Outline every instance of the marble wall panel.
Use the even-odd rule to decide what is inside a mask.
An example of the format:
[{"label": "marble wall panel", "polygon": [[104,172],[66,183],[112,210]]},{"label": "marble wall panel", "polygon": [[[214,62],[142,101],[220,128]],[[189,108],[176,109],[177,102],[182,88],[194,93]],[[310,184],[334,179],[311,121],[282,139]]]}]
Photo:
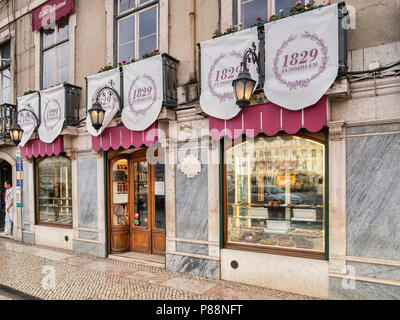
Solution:
[{"label": "marble wall panel", "polygon": [[198,258],[182,256],[178,255],[166,254],[166,268],[172,271],[191,274],[192,275],[205,277],[215,279],[220,279],[220,262],[215,260],[202,259]]},{"label": "marble wall panel", "polygon": [[394,123],[390,124],[370,125],[364,126],[352,127],[348,127],[347,130],[347,134],[363,134],[370,133],[395,132],[400,131],[400,123]]},{"label": "marble wall panel", "polygon": [[27,232],[23,232],[22,237],[22,241],[25,243],[31,244],[35,244],[35,237],[34,233]]},{"label": "marble wall panel", "polygon": [[84,239],[94,240],[98,240],[98,234],[97,232],[85,231],[80,230],[79,233],[79,238]]},{"label": "marble wall panel", "polygon": [[22,193],[23,191],[22,198],[22,202],[23,218],[24,222],[29,222],[30,220],[30,213],[29,192],[29,184],[30,178],[29,165],[25,160],[23,163],[23,182]]},{"label": "marble wall panel", "polygon": [[73,240],[73,251],[88,254],[99,257],[103,257],[103,258],[107,256],[106,253],[105,244],[99,243],[89,242],[77,240]]},{"label": "marble wall panel", "polygon": [[180,241],[176,242],[176,251],[181,252],[191,253],[196,254],[208,255],[209,251],[208,245],[206,244],[200,244],[185,242],[178,242]]},{"label": "marble wall panel", "polygon": [[347,138],[347,254],[351,256],[357,256],[381,259],[400,260],[400,168],[399,162],[400,156],[400,134],[395,134]]},{"label": "marble wall panel", "polygon": [[[181,238],[203,240],[208,240],[208,164],[202,164],[200,174],[193,178],[188,178],[176,167],[176,237]],[[189,142],[184,144],[179,144],[177,152],[178,154],[178,163],[188,154],[190,153],[203,158],[202,163],[206,163],[208,155],[207,149],[197,150],[201,142]]]},{"label": "marble wall panel", "polygon": [[344,289],[347,287],[343,286],[343,281],[347,281],[347,279],[338,278],[334,277],[330,277],[329,282],[329,299],[334,300],[400,300],[400,287],[390,285],[367,282],[359,281],[355,281],[355,288]]},{"label": "marble wall panel", "polygon": [[79,213],[79,227],[86,228],[91,228],[96,229],[98,226],[97,197],[97,159],[94,157],[90,158],[82,158],[78,159],[78,198],[79,203],[78,207]]},{"label": "marble wall panel", "polygon": [[[376,264],[353,262],[348,261],[347,266],[348,270],[352,272],[356,276],[361,276],[380,279],[393,280],[400,281],[400,266],[392,266]],[[355,269],[348,269],[353,268]]]}]

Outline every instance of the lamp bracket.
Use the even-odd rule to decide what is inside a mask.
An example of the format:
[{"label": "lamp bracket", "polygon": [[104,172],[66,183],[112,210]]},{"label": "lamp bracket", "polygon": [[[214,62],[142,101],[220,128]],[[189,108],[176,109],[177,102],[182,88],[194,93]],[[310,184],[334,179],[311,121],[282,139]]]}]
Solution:
[{"label": "lamp bracket", "polygon": [[29,109],[23,109],[19,110],[16,114],[16,120],[18,124],[18,115],[22,112],[27,112],[31,113],[34,117],[36,122],[36,127],[35,129],[39,127],[41,122],[40,121],[36,114],[31,110]]},{"label": "lamp bracket", "polygon": [[99,100],[100,96],[103,91],[110,90],[115,94],[118,100],[119,108],[119,112],[122,112],[123,108],[122,100],[121,97],[117,91],[113,88],[109,86],[103,86],[98,92],[96,98],[96,102],[99,103],[100,103]]},{"label": "lamp bracket", "polygon": [[256,46],[254,42],[252,42],[252,47],[245,50],[241,64],[244,70],[248,70],[247,64],[250,63],[257,64],[257,72],[260,76],[260,69],[261,71],[260,65],[259,58],[256,52]]}]

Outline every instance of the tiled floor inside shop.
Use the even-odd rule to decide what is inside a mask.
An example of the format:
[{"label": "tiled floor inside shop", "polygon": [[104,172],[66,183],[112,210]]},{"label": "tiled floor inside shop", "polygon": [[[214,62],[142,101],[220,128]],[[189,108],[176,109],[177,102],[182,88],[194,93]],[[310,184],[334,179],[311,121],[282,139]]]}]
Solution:
[{"label": "tiled floor inside shop", "polygon": [[[103,259],[64,250],[30,245],[4,238],[0,238],[0,284],[13,288],[27,294],[43,299],[162,299],[202,300],[209,299],[249,299],[254,300],[297,299],[315,299],[310,297],[303,296],[271,289],[222,280],[214,280],[168,271],[162,268],[107,258]],[[46,277],[53,275],[55,280],[45,281]]]}]

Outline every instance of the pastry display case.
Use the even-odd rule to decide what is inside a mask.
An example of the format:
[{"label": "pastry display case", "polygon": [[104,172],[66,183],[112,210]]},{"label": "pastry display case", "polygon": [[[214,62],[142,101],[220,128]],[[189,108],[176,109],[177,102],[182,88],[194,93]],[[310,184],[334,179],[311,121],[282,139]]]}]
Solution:
[{"label": "pastry display case", "polygon": [[[324,251],[324,218],[323,195],[324,149],[322,144],[309,140],[302,140],[291,137],[284,139],[278,137],[254,139],[254,142],[247,141],[225,151],[225,204],[226,242],[239,245],[280,247],[305,250]],[[317,154],[321,157],[311,160],[315,163],[319,161],[318,165],[313,165],[314,170],[302,170],[306,161],[302,159],[303,155],[307,158],[308,153],[311,157]],[[317,149],[320,152],[310,152]]]},{"label": "pastry display case", "polygon": [[114,226],[127,226],[129,223],[129,216],[128,205],[129,201],[128,196],[129,189],[128,172],[128,159],[120,159],[114,163],[112,170],[113,196],[113,217],[112,221]]}]

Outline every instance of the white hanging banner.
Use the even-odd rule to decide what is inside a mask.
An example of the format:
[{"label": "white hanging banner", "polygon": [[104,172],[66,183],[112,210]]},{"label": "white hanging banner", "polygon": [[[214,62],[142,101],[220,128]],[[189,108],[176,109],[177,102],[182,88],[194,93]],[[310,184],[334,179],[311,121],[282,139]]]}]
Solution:
[{"label": "white hanging banner", "polygon": [[161,110],[163,101],[163,75],[162,56],[158,55],[133,63],[129,64],[123,67],[124,102],[124,108],[121,115],[122,121],[127,128],[134,131],[141,131],[146,129],[156,121]]},{"label": "white hanging banner", "polygon": [[58,86],[41,91],[41,123],[38,132],[40,140],[46,143],[52,143],[60,134],[62,130],[64,124],[65,118],[65,89],[63,85]]},{"label": "white hanging banner", "polygon": [[[23,131],[22,139],[19,145],[22,147],[24,147],[28,140],[29,140],[37,125],[38,124],[33,115],[29,112],[20,112],[17,121]],[[34,93],[17,98],[18,111],[23,110],[27,110],[25,109],[32,111],[39,119],[39,93]]]},{"label": "white hanging banner", "polygon": [[264,86],[264,91],[268,100],[278,105],[291,110],[298,110],[314,104],[322,97],[337,77],[338,69],[338,8],[335,4],[265,24],[266,61],[265,62],[266,78]]},{"label": "white hanging banner", "polygon": [[[87,96],[88,98],[87,105],[88,111],[92,106],[95,101],[96,103],[96,98],[100,90],[106,86],[112,88],[117,91],[120,96],[120,72],[118,68],[103,72],[87,77],[88,85],[88,89]],[[86,123],[88,132],[93,136],[99,136],[102,132],[108,125],[111,121],[119,109],[119,103],[118,98],[113,91],[105,89],[101,92],[99,97],[99,101],[102,107],[105,111],[104,119],[102,127],[98,131],[93,128],[91,120],[87,114]]]},{"label": "white hanging banner", "polygon": [[[236,99],[231,81],[235,80],[242,69],[241,64],[245,50],[252,47],[252,43],[256,44],[258,53],[258,38],[257,27],[234,33],[214,39],[208,40],[201,43],[201,87],[200,106],[204,112],[216,118],[225,119],[230,119],[236,116],[240,112],[240,108],[236,104]],[[258,82],[258,77],[256,65],[252,63],[248,63],[248,67],[252,78]]]}]

